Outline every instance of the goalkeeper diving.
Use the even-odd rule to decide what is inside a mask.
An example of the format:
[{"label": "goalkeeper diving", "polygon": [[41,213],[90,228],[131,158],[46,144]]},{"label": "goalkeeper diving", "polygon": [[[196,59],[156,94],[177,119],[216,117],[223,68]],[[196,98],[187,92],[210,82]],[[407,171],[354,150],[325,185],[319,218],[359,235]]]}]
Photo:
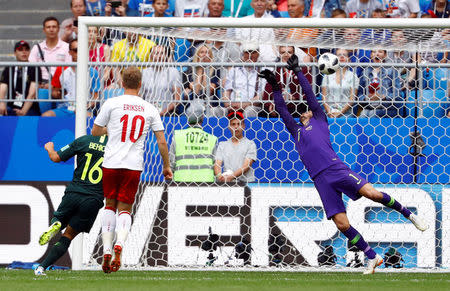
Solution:
[{"label": "goalkeeper diving", "polygon": [[55,151],[53,142],[46,143],[45,147],[51,160],[57,163],[68,160],[76,155],[77,157],[76,163],[77,167],[74,171],[72,180],[66,188],[65,193],[60,204],[55,212],[48,229],[39,237],[39,245],[46,245],[60,230],[65,229],[59,241],[54,244],[41,264],[34,266],[35,275],[39,276],[46,275],[45,270],[52,265],[67,252],[72,240],[81,232],[89,232],[93,225],[99,211],[103,206],[103,196],[102,177],[103,177],[102,166],[104,151],[108,138],[106,135],[100,136],[85,135],[76,139],[71,143],[63,147],[59,151]]},{"label": "goalkeeper diving", "polygon": [[309,83],[301,71],[296,54],[287,61],[288,69],[292,70],[297,76],[302,89],[306,96],[309,111],[301,114],[300,123],[296,122],[289,112],[282,95],[280,87],[273,72],[264,69],[258,76],[264,78],[272,86],[275,108],[280,115],[287,129],[294,139],[295,145],[300,157],[312,180],[320,196],[327,218],[333,220],[339,230],[347,237],[351,244],[359,248],[368,258],[368,264],[364,274],[371,274],[375,272],[375,268],[383,263],[383,258],[372,249],[356,229],[352,227],[347,217],[344,203],[342,199],[342,192],[353,200],[365,197],[397,211],[412,222],[417,229],[421,231],[428,229],[427,223],[410,211],[388,194],[377,190],[367,181],[344,164],[333,149],[331,144],[327,118],[316,98]]}]

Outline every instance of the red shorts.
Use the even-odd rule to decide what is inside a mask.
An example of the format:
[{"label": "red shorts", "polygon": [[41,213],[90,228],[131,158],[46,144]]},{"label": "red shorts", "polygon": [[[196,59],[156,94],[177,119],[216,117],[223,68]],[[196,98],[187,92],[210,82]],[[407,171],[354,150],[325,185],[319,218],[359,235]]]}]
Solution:
[{"label": "red shorts", "polygon": [[110,199],[115,199],[124,203],[133,204],[140,180],[141,171],[132,170],[126,169],[113,169],[103,168],[103,185],[104,197]]}]

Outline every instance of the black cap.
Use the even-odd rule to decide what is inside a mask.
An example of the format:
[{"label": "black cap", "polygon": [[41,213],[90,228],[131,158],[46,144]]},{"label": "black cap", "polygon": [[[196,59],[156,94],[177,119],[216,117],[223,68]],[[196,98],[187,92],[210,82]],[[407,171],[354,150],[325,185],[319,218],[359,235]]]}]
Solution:
[{"label": "black cap", "polygon": [[28,50],[30,49],[30,45],[28,44],[29,43],[23,40],[22,40],[18,42],[17,42],[14,47],[14,51],[16,51],[16,50],[21,48],[24,47],[28,48]]}]

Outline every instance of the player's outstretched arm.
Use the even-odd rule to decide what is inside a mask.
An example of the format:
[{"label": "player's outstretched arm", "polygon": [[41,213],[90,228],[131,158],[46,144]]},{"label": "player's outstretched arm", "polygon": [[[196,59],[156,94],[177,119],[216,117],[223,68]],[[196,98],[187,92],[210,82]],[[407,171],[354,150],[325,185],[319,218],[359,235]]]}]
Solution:
[{"label": "player's outstretched arm", "polygon": [[275,106],[275,110],[279,113],[285,124],[287,129],[292,132],[297,130],[298,125],[294,119],[291,115],[284,100],[280,87],[273,72],[267,69],[260,72],[258,76],[267,80],[267,82],[272,88],[273,95]]},{"label": "player's outstretched arm", "polygon": [[170,180],[173,178],[173,174],[170,165],[169,155],[168,146],[164,135],[164,131],[154,131],[155,136],[157,141],[159,151],[163,161],[163,174],[166,180]]},{"label": "player's outstretched arm", "polygon": [[310,84],[302,72],[298,62],[298,58],[295,54],[291,56],[287,62],[287,67],[291,70],[297,75],[299,82],[300,85],[306,97],[308,106],[313,113],[320,112],[324,113],[321,108],[314,93]]},{"label": "player's outstretched arm", "polygon": [[62,160],[61,159],[57,152],[54,149],[54,143],[52,142],[47,142],[44,147],[47,150],[49,157],[53,162],[58,163]]}]

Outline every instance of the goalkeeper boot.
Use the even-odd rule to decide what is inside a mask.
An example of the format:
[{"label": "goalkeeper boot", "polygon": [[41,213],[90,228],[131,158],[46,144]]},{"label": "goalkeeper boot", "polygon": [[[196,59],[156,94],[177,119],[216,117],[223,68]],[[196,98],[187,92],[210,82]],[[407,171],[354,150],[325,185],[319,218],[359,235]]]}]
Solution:
[{"label": "goalkeeper boot", "polygon": [[102,269],[104,273],[111,273],[111,261],[112,255],[110,254],[104,254],[103,257]]},{"label": "goalkeeper boot", "polygon": [[414,214],[411,214],[408,218],[414,225],[417,229],[423,232],[429,228],[429,225],[421,218]]},{"label": "goalkeeper boot", "polygon": [[374,259],[370,259],[368,260],[367,269],[362,273],[365,275],[372,274],[375,272],[375,268],[379,266],[383,263],[383,260],[381,256],[377,254]]},{"label": "goalkeeper boot", "polygon": [[43,267],[39,265],[34,269],[34,274],[37,276],[46,276],[46,274]]},{"label": "goalkeeper boot", "polygon": [[111,271],[113,272],[117,272],[121,266],[121,259],[122,247],[119,245],[115,245],[114,248],[114,252],[115,254],[114,259],[111,264]]},{"label": "goalkeeper boot", "polygon": [[60,231],[61,227],[61,222],[57,221],[50,225],[49,228],[40,236],[39,240],[39,244],[41,245],[45,245],[46,244]]}]

